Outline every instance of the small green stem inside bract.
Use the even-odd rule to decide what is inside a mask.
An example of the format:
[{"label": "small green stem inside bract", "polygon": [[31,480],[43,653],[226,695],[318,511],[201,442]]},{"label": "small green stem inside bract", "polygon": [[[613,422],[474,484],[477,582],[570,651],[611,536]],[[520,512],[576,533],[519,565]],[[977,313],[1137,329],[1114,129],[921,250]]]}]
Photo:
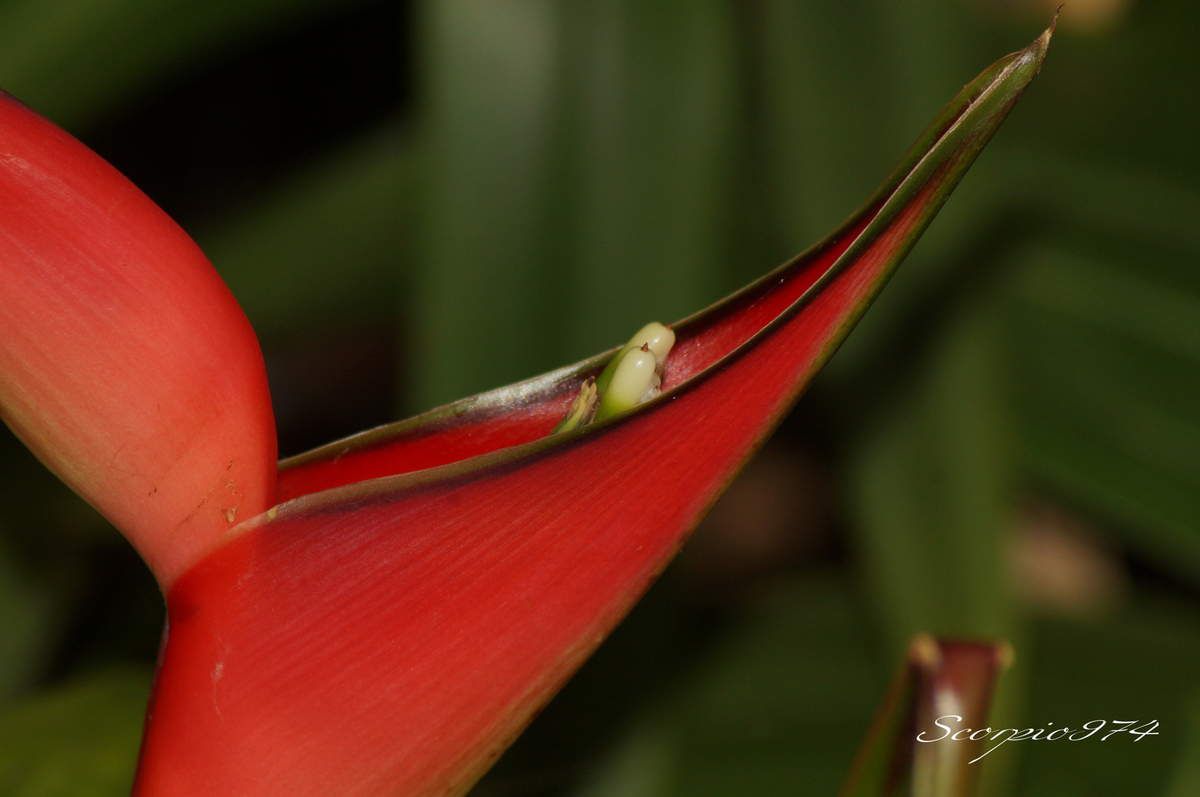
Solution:
[{"label": "small green stem inside bract", "polygon": [[641,328],[611,360],[597,378],[586,380],[567,414],[555,428],[554,432],[566,431],[623,413],[659,394],[666,359],[675,343],[674,331],[660,323],[652,322]]},{"label": "small green stem inside bract", "polygon": [[554,428],[553,433],[568,431],[590,423],[596,412],[598,394],[595,378],[588,377],[581,386],[578,394],[567,414]]}]

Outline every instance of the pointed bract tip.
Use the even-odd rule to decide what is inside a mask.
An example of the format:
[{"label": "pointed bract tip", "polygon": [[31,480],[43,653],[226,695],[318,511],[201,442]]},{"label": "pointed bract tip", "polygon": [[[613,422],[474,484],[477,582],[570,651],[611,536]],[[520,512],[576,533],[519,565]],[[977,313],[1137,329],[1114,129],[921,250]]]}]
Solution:
[{"label": "pointed bract tip", "polygon": [[931,671],[937,668],[941,662],[941,655],[938,643],[930,634],[922,633],[913,637],[909,645],[909,659],[912,664]]},{"label": "pointed bract tip", "polygon": [[1061,3],[1056,9],[1048,26],[1042,33],[1033,43],[1030,49],[1035,51],[1039,61],[1044,59],[1052,39],[1055,33],[1059,18],[1065,5]]},{"label": "pointed bract tip", "polygon": [[1015,58],[1008,67],[1007,74],[1020,73],[1022,76],[1020,80],[1022,87],[1039,74],[1055,32],[1062,5],[1054,15],[1048,27],[1032,42],[1025,48],[1014,54]]}]

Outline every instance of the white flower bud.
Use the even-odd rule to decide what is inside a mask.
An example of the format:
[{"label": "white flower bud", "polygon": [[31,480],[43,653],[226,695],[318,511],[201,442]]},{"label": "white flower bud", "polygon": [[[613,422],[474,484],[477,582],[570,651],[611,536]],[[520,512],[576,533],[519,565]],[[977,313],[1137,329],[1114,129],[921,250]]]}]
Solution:
[{"label": "white flower bud", "polygon": [[600,402],[596,414],[596,420],[601,420],[626,411],[657,395],[661,382],[656,370],[658,361],[647,345],[643,348],[632,349],[620,357],[607,388],[600,398]]},{"label": "white flower bud", "polygon": [[661,374],[665,361],[671,350],[676,340],[674,331],[659,322],[652,322],[647,324],[629,339],[628,345],[635,348],[641,348],[644,344],[655,357],[657,362],[657,371]]}]

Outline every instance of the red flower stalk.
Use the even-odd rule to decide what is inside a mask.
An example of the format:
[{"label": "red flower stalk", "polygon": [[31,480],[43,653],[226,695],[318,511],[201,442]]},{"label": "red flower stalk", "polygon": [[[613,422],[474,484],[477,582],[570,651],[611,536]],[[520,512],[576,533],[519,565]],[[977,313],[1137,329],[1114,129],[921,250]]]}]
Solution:
[{"label": "red flower stalk", "polygon": [[140,193],[84,147],[10,99],[0,99],[0,399],[6,420],[41,458],[122,529],[153,569],[167,597],[168,621],[135,790],[144,794],[448,794],[467,790],[649,586],[713,500],[833,351],[929,222],[1038,70],[1051,31],[988,68],[950,102],[867,206],[825,241],[727,300],[674,326],[679,341],[666,363],[661,394],[629,413],[550,435],[587,380],[597,376],[614,352],[284,461],[276,487],[271,416],[257,343],[237,306],[193,244]]}]

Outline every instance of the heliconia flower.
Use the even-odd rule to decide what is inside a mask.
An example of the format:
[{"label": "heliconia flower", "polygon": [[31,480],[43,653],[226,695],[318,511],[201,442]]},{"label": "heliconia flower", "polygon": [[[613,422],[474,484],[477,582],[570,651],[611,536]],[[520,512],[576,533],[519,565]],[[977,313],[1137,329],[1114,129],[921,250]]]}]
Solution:
[{"label": "heliconia flower", "polygon": [[[1052,32],[986,69],[946,106],[867,205],[825,241],[709,309],[673,325],[674,346],[657,350],[634,341],[633,383],[606,367],[618,350],[285,460],[276,473],[273,425],[259,348],[244,316],[194,244],[142,194],[82,145],[10,98],[0,98],[0,398],[5,420],[44,462],[117,525],[147,561],[167,597],[168,621],[134,791],[146,795],[458,794],[467,790],[639,598],[731,478],[838,345],[930,221],[1041,66]],[[621,390],[633,398],[610,405]]]}]

